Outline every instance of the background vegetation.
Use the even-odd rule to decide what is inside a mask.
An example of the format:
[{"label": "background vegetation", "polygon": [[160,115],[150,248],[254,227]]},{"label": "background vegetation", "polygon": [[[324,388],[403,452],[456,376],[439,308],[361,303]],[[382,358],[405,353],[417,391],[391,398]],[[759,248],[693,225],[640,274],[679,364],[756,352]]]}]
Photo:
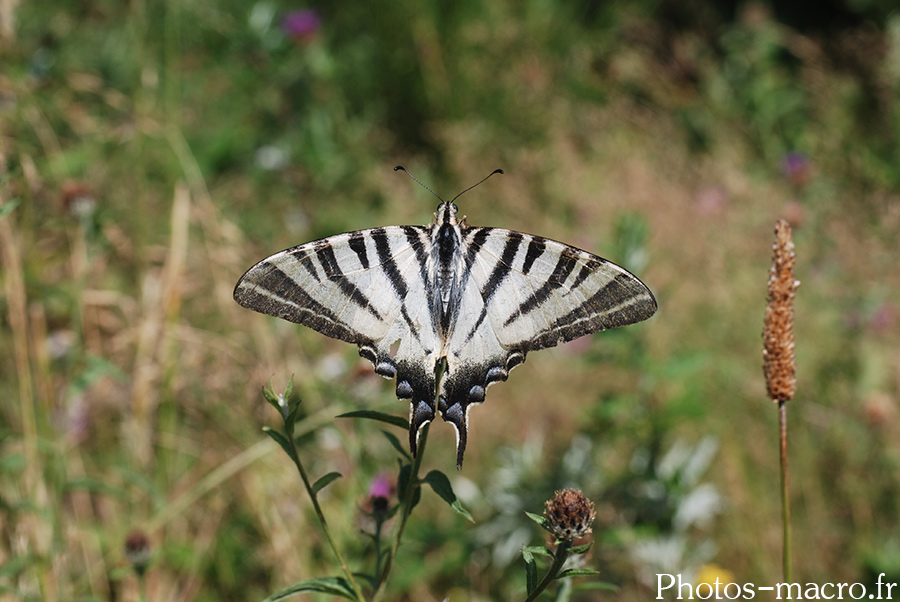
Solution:
[{"label": "background vegetation", "polygon": [[260,429],[278,420],[259,392],[271,380],[280,391],[292,374],[304,404],[300,450],[313,474],[343,473],[322,495],[325,512],[356,559],[366,556],[364,505],[372,478],[396,472],[395,453],[375,424],[333,418],[343,412],[368,407],[405,416],[408,409],[350,346],[240,308],[231,300],[232,285],[248,266],[282,248],[345,230],[429,220],[436,200],[391,167],[401,163],[440,193],[451,196],[499,166],[506,171],[460,199],[471,224],[509,227],[572,242],[629,267],[657,293],[661,311],[649,322],[536,353],[473,412],[466,466],[455,473],[452,428],[434,426],[425,467],[445,470],[477,522],[473,527],[430,494],[410,522],[392,588],[393,600],[521,600],[525,585],[519,548],[542,537],[521,511],[540,512],[557,487],[578,486],[598,505],[590,564],[621,590],[581,595],[586,599],[647,600],[655,573],[726,569],[738,582],[773,583],[781,577],[776,408],[764,395],[760,338],[774,222],[783,216],[794,225],[797,248],[797,398],[789,405],[796,581],[871,582],[880,571],[900,582],[900,305],[900,16],[887,0],[819,5],[650,0],[622,4],[579,1],[308,3],[223,0],[21,3],[0,1],[0,250],[0,597],[31,600],[136,600],[138,588],[123,546],[134,529],[149,535],[148,600],[254,600],[296,580],[334,572],[293,469]]}]

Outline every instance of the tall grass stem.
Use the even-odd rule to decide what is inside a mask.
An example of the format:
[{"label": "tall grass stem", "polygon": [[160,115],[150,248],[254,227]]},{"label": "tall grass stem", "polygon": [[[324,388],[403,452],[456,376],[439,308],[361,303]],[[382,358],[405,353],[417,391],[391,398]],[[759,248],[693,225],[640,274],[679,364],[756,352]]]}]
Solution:
[{"label": "tall grass stem", "polygon": [[789,475],[787,447],[787,430],[786,401],[778,401],[779,419],[781,496],[783,536],[783,578],[786,583],[792,583],[792,569],[791,554],[792,547],[790,521]]},{"label": "tall grass stem", "polygon": [[[14,226],[13,213],[0,218],[0,260],[3,268],[8,312],[7,317],[12,335],[16,373],[18,382],[19,404],[25,462],[22,484],[22,498],[31,500],[35,507],[35,516],[44,512],[48,503],[48,496],[40,450],[36,401],[34,394],[28,343],[27,297],[21,251],[22,247],[21,239]],[[44,555],[49,553],[50,541],[45,531],[33,516],[24,523],[29,526],[24,530],[29,538],[32,553]],[[37,578],[41,591],[46,595],[53,590],[51,570],[39,570]]]}]

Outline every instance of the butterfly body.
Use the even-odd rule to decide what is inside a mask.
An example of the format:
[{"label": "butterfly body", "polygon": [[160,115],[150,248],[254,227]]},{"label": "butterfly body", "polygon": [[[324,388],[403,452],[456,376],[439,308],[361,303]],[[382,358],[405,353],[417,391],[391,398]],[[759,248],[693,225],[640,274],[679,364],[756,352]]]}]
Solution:
[{"label": "butterfly body", "polygon": [[[510,370],[524,362],[527,353],[595,332],[644,320],[656,312],[656,301],[647,286],[621,267],[580,249],[537,236],[497,228],[469,227],[452,202],[441,202],[429,226],[390,226],[340,234],[282,251],[262,261],[246,272],[235,286],[234,298],[241,306],[308,326],[329,336],[359,345],[359,355],[371,361],[377,374],[396,381],[396,396],[410,401],[410,447],[414,454],[420,429],[436,417],[436,411],[457,430],[457,466],[462,464],[467,438],[469,409],[484,401],[488,386],[507,379]],[[444,367],[440,382],[435,382],[438,364]]]}]

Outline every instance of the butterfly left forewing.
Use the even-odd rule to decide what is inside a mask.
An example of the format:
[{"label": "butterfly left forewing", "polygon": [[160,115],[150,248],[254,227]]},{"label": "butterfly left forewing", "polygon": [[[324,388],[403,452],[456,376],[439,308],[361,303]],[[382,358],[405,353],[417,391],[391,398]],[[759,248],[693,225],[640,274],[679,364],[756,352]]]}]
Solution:
[{"label": "butterfly left forewing", "polygon": [[[268,257],[249,269],[238,282],[234,291],[234,298],[241,305],[255,311],[305,325],[331,337],[355,343],[361,338],[380,338],[391,325],[391,315],[397,311],[397,300],[393,297],[372,297],[363,292],[367,286],[387,284],[386,276],[379,270],[371,270],[363,265],[373,253],[367,253],[364,246],[360,256],[351,249],[357,240],[366,241],[365,232],[354,232],[334,236],[294,247]],[[412,256],[411,248],[400,253]]]},{"label": "butterfly left forewing", "polygon": [[428,228],[412,226],[393,226],[340,234],[285,250],[258,263],[242,276],[234,291],[234,299],[244,307],[310,327],[326,335],[358,345],[360,355],[371,361],[377,373],[387,378],[396,378],[397,397],[410,400],[410,445],[414,451],[419,428],[434,418],[435,380],[434,367],[440,347],[430,311],[430,292],[425,271],[429,243]]}]

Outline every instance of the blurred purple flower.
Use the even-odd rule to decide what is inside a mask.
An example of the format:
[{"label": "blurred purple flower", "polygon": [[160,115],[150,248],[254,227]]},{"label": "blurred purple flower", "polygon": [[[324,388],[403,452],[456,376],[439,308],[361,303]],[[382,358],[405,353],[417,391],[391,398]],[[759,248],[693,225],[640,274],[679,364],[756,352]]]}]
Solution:
[{"label": "blurred purple flower", "polygon": [[391,496],[392,484],[390,479],[386,475],[382,474],[374,479],[370,485],[369,492],[370,497],[388,498]]},{"label": "blurred purple flower", "polygon": [[875,310],[872,314],[869,321],[869,325],[877,334],[891,329],[895,324],[897,316],[895,309],[888,304],[882,302]]},{"label": "blurred purple flower", "polygon": [[797,186],[802,186],[808,183],[812,174],[812,163],[804,153],[796,151],[791,151],[784,156],[781,162],[781,171],[790,182]]},{"label": "blurred purple flower", "polygon": [[696,211],[701,215],[707,217],[712,217],[720,215],[724,213],[729,203],[729,196],[727,191],[721,186],[706,186],[698,192],[694,199],[694,206]]},{"label": "blurred purple flower", "polygon": [[370,516],[380,521],[385,519],[389,513],[390,499],[394,490],[391,479],[382,473],[372,481],[369,488],[369,496],[364,511]]},{"label": "blurred purple flower", "polygon": [[304,9],[306,10],[291,11],[286,13],[282,19],[281,28],[286,35],[297,41],[306,42],[310,41],[317,33],[321,25],[321,23],[318,12],[312,9]]}]

